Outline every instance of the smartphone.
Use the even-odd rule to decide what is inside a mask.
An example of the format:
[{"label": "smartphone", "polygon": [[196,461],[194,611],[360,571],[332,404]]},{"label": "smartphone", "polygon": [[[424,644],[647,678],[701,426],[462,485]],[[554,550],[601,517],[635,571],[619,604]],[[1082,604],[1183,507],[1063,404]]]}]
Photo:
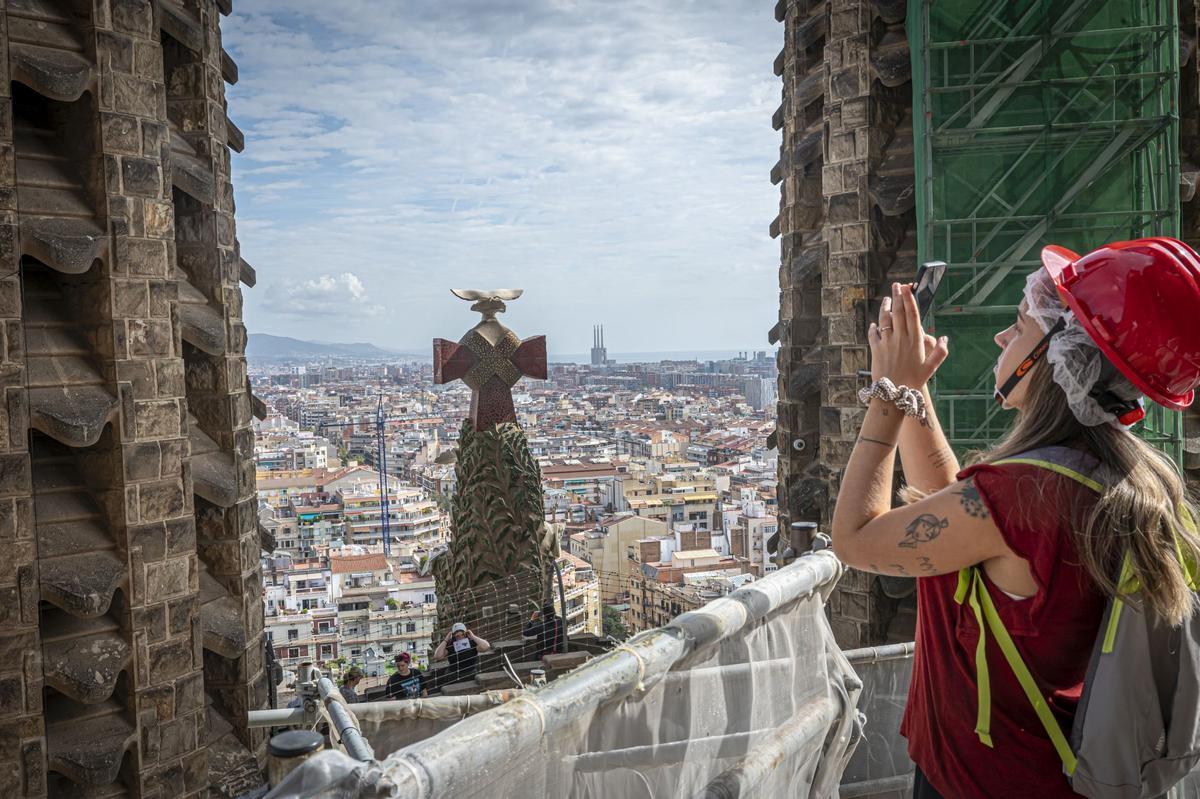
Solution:
[{"label": "smartphone", "polygon": [[932,307],[934,297],[947,267],[947,263],[940,261],[932,261],[922,264],[919,268],[914,286],[914,292],[920,316],[923,322]]},{"label": "smartphone", "polygon": [[[931,261],[923,264],[919,267],[914,286],[914,292],[920,317],[924,324],[928,313],[932,307],[934,297],[947,267],[947,263],[940,261]],[[869,379],[871,375],[870,370],[858,370],[857,377]]]}]

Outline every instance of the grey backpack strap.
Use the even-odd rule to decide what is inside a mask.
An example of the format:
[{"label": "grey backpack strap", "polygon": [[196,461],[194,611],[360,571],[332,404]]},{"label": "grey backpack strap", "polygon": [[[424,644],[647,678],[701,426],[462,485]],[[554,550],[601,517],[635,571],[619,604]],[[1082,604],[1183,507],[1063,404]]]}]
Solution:
[{"label": "grey backpack strap", "polygon": [[1114,481],[1096,457],[1087,452],[1063,446],[1048,446],[1034,449],[995,461],[995,465],[1014,463],[1031,465],[1049,470],[1070,478],[1102,494],[1106,485],[1111,485]]}]

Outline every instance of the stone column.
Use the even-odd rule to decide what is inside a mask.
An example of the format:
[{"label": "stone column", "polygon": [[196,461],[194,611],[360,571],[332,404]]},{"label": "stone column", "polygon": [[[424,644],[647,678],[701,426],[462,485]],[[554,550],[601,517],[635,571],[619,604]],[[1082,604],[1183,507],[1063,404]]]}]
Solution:
[{"label": "stone column", "polygon": [[[892,281],[910,279],[915,270],[915,230],[911,122],[911,78],[903,26],[905,2],[893,0],[784,0],[776,10],[785,23],[785,48],[775,66],[784,76],[784,102],[775,119],[784,129],[783,156],[772,177],[782,183],[781,216],[771,231],[782,236],[780,355],[779,449],[781,530],[794,521],[812,521],[827,529],[843,473],[865,413],[855,394],[862,383],[855,373],[869,366],[866,328]],[[895,602],[883,596],[870,576],[850,571],[830,600],[834,631],[843,647],[881,642],[895,610]],[[802,550],[808,542],[793,541],[793,549]]]},{"label": "stone column", "polygon": [[[0,706],[8,723],[0,737],[0,794],[25,796],[127,793],[143,797],[200,796],[211,786],[233,794],[258,782],[258,763],[209,705],[222,702],[235,720],[266,694],[261,675],[261,605],[255,529],[251,445],[237,277],[254,273],[235,255],[227,155],[222,142],[200,153],[226,153],[206,162],[171,132],[164,75],[164,48],[191,46],[219,68],[202,97],[221,99],[220,72],[236,77],[236,67],[220,52],[214,1],[97,0],[93,3],[21,3],[1,9],[0,33],[5,79],[0,84],[0,405],[0,536],[10,539],[0,589]],[[198,201],[220,211],[220,267],[211,302],[176,269],[177,220],[182,217],[186,240]],[[226,396],[196,400],[212,434],[189,422],[185,366],[195,348],[215,353]],[[208,520],[204,502],[219,504],[233,537],[224,549],[197,542],[195,508]],[[204,672],[208,642],[236,665]],[[220,562],[217,574],[235,576],[228,589],[208,572],[209,561]],[[243,723],[238,731],[253,749],[259,741]],[[218,102],[221,137],[227,135],[223,102]]]},{"label": "stone column", "polygon": [[0,407],[0,464],[4,478],[0,490],[0,543],[6,554],[0,570],[0,715],[6,720],[0,731],[0,796],[37,796],[46,793],[46,758],[42,707],[43,679],[38,618],[39,580],[31,491],[29,483],[28,426],[28,400],[25,388],[25,365],[20,332],[22,309],[19,272],[20,257],[7,17],[0,16],[0,163],[0,335],[0,389],[4,394]]},{"label": "stone column", "polygon": [[199,796],[207,789],[206,724],[198,602],[199,582],[192,500],[186,488],[187,443],[181,336],[176,287],[172,278],[173,219],[164,82],[155,4],[147,0],[106,0],[96,4],[95,35],[100,73],[102,145],[113,256],[107,275],[111,281],[111,356],[121,400],[120,447],[135,659],[133,702],[139,731],[134,790],[145,796]]},{"label": "stone column", "polygon": [[[191,487],[195,496],[203,586],[206,683],[215,705],[239,742],[261,759],[266,752],[263,732],[246,727],[246,711],[265,706],[267,697],[262,648],[263,611],[251,420],[252,405],[245,364],[246,331],[242,319],[242,298],[239,282],[245,274],[235,237],[233,190],[230,177],[230,134],[224,97],[224,79],[236,80],[236,69],[220,47],[219,11],[212,1],[187,6],[188,19],[177,19],[174,25],[195,25],[195,36],[184,31],[164,44],[168,85],[167,94],[175,168],[177,282],[184,312],[184,355],[193,458]],[[235,748],[221,744],[222,757],[236,758]]]},{"label": "stone column", "polygon": [[[822,326],[820,302],[822,274],[827,260],[827,247],[822,235],[825,216],[822,184],[825,142],[824,113],[826,75],[825,42],[828,20],[828,4],[809,0],[782,0],[776,7],[776,18],[784,22],[784,49],[775,60],[775,71],[783,77],[783,100],[771,123],[783,133],[780,159],[770,176],[781,188],[780,214],[771,225],[771,235],[781,240],[779,321],[769,338],[781,346],[778,353],[779,379],[776,443],[779,454],[779,513],[781,537],[786,540],[792,521],[819,521],[828,517],[828,474],[821,461],[819,430],[821,390],[827,370],[820,353]],[[793,549],[803,551],[808,541],[792,541]]]}]

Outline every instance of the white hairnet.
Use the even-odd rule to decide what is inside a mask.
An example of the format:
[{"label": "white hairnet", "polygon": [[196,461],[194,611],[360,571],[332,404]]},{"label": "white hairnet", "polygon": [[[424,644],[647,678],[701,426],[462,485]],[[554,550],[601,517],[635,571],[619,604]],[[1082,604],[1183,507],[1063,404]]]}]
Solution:
[{"label": "white hairnet", "polygon": [[[1066,395],[1068,404],[1077,420],[1086,427],[1108,423],[1120,425],[1114,414],[1103,409],[1090,393],[1101,376],[1104,356],[1096,344],[1061,300],[1052,279],[1044,269],[1038,269],[1028,276],[1024,293],[1027,304],[1027,315],[1036,321],[1044,334],[1062,317],[1067,317],[1067,326],[1052,338],[1045,358],[1053,370],[1052,377]],[[1107,389],[1121,398],[1134,400],[1142,393],[1119,372],[1111,379]]]}]

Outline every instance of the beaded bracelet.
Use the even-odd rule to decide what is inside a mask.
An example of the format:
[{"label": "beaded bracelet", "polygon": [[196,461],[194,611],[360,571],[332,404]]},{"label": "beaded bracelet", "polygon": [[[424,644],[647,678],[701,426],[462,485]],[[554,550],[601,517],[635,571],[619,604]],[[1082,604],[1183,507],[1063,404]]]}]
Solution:
[{"label": "beaded bracelet", "polygon": [[869,404],[874,397],[893,404],[906,415],[915,418],[923,423],[927,417],[927,412],[924,395],[921,391],[901,385],[897,386],[889,379],[884,377],[861,389],[858,393],[859,400],[864,404]]}]

